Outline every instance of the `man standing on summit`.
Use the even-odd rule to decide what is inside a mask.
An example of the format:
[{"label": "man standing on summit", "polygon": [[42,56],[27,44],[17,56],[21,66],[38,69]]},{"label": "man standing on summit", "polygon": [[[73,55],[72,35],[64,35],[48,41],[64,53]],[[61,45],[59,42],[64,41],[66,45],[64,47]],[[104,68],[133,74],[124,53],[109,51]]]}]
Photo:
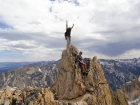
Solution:
[{"label": "man standing on summit", "polygon": [[72,36],[70,36],[72,28],[74,27],[74,23],[72,27],[68,27],[68,23],[66,19],[66,32],[64,33],[65,37],[65,38],[67,41],[67,47],[66,47],[67,49],[70,44],[70,39],[71,41],[70,37]]}]

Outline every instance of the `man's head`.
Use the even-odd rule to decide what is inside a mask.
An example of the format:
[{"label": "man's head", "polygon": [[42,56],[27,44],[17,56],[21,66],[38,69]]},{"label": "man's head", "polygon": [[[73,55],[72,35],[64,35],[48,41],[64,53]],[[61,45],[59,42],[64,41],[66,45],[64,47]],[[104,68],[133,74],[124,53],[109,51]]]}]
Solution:
[{"label": "man's head", "polygon": [[68,27],[69,30],[71,30],[71,27]]},{"label": "man's head", "polygon": [[79,55],[82,55],[83,52],[82,53],[80,50]]}]

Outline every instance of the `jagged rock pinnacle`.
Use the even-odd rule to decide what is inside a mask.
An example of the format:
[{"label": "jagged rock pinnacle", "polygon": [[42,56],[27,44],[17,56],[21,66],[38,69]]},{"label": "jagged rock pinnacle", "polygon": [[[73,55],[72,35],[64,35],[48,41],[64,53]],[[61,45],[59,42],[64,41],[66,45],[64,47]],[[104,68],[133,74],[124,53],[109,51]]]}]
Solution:
[{"label": "jagged rock pinnacle", "polygon": [[[89,105],[95,105],[101,103],[99,104],[106,105],[118,105],[119,101],[115,104],[114,98],[113,100],[114,95],[108,85],[105,78],[104,73],[99,63],[98,62],[97,58],[95,55],[90,61],[90,66],[89,68],[90,70],[87,76],[84,76],[82,75],[80,67],[76,66],[75,68],[75,60],[74,55],[78,53],[78,52],[77,48],[73,45],[70,45],[68,49],[67,49],[62,52],[62,56],[59,67],[58,68],[58,73],[57,78],[55,82],[51,87],[51,91],[55,94],[57,99],[64,100],[69,99],[73,100],[81,96],[84,96],[80,98],[81,101]],[[127,105],[127,102],[123,104],[123,105]],[[87,100],[88,98],[88,102]]]}]

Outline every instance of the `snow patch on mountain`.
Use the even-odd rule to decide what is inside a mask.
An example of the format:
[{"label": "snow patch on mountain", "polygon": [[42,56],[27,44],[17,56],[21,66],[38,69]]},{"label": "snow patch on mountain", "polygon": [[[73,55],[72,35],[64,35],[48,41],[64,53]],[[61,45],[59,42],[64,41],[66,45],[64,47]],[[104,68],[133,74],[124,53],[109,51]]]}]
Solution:
[{"label": "snow patch on mountain", "polygon": [[42,72],[42,71],[39,67],[38,71]]},{"label": "snow patch on mountain", "polygon": [[125,83],[130,84],[131,84],[131,81],[129,81]]},{"label": "snow patch on mountain", "polygon": [[128,104],[131,105],[140,105],[140,97],[132,101],[128,101]]},{"label": "snow patch on mountain", "polygon": [[100,64],[104,66],[106,64],[104,62],[100,61]]},{"label": "snow patch on mountain", "polygon": [[140,77],[139,75],[138,81],[140,81]]}]

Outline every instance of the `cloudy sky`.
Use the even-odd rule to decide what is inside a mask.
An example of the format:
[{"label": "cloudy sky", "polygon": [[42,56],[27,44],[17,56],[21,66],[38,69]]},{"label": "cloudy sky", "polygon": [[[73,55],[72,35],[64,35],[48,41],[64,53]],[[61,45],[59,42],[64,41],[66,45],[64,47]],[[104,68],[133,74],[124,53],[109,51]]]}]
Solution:
[{"label": "cloudy sky", "polygon": [[71,43],[78,47],[79,51],[83,51],[83,57],[92,57],[96,55],[99,58],[111,59],[130,58],[136,58],[140,57],[140,0],[0,0],[0,62],[9,61],[39,61],[46,60],[44,61],[52,60],[56,60],[60,59],[62,50],[64,50],[66,46],[66,40],[64,39],[65,25],[67,19],[69,26],[75,25],[71,33],[72,39]]}]

